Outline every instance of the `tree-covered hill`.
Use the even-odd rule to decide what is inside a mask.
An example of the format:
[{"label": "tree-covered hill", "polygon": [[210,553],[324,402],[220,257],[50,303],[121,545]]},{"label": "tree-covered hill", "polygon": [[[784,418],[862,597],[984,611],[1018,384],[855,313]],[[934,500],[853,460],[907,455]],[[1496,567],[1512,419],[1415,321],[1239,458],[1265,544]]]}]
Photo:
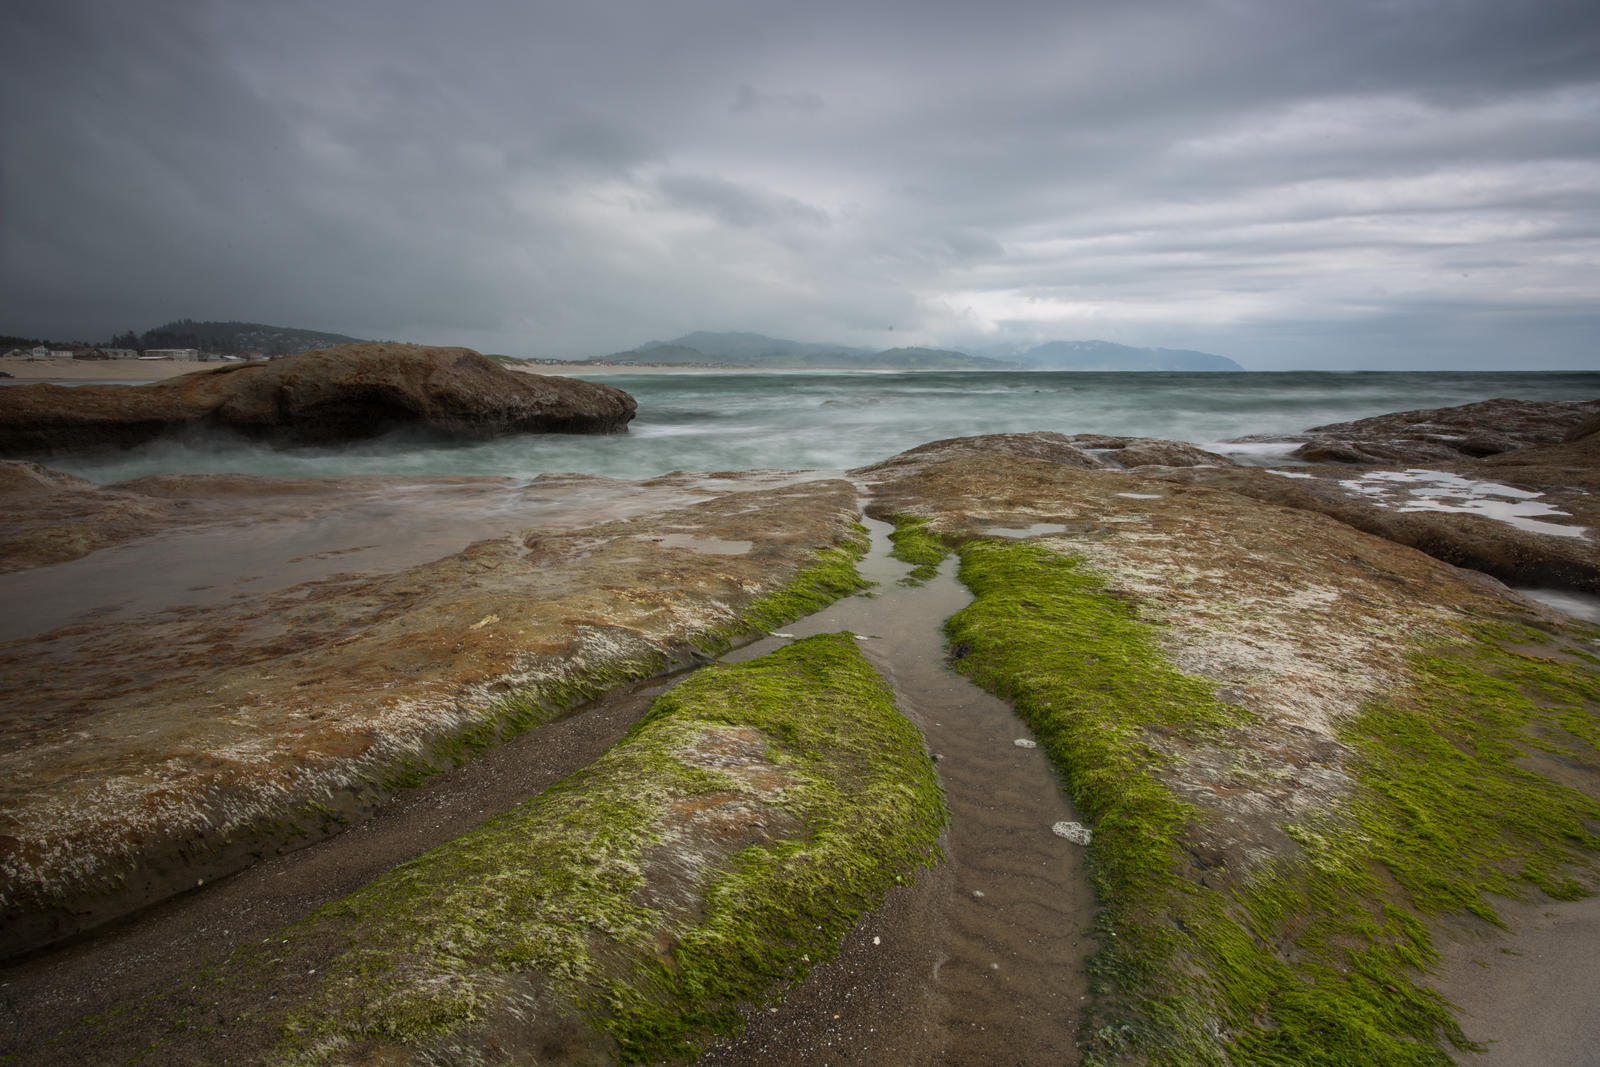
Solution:
[{"label": "tree-covered hill", "polygon": [[182,319],[167,323],[138,335],[128,332],[115,339],[112,347],[145,348],[194,348],[206,351],[236,352],[255,351],[268,355],[286,355],[314,349],[356,342],[362,339],[340,334],[257,323],[230,321],[225,322]]}]

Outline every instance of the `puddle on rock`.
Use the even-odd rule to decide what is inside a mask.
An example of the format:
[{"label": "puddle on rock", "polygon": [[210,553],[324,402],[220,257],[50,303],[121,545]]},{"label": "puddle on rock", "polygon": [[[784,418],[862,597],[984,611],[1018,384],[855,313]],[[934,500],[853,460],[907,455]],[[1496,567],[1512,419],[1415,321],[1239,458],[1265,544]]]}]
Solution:
[{"label": "puddle on rock", "polygon": [[1025,528],[989,527],[982,532],[987,536],[1019,539],[1049,535],[1055,535],[1065,533],[1067,528],[1064,524],[1056,523],[1037,523]]},{"label": "puddle on rock", "polygon": [[1581,538],[1587,536],[1587,528],[1542,521],[1543,516],[1567,516],[1566,512],[1543,502],[1541,494],[1497,483],[1468,478],[1446,472],[1422,469],[1409,469],[1405,471],[1374,471],[1357,478],[1340,480],[1340,486],[1379,506],[1410,512],[1427,511],[1477,515],[1503,522],[1523,531],[1554,536]]},{"label": "puddle on rock", "polygon": [[[895,921],[875,913],[865,918],[837,963],[846,963],[853,950],[868,959],[866,981],[817,969],[774,1010],[754,1013],[744,1033],[704,1055],[701,1064],[992,1063],[1075,1062],[1079,1012],[1088,993],[1084,961],[1090,952],[1094,904],[1080,846],[1052,832],[1055,825],[1080,821],[1042,750],[1017,744],[1029,732],[1009,706],[946,667],[943,620],[969,603],[970,593],[954,579],[954,560],[946,560],[935,579],[918,588],[897,584],[910,567],[888,556],[888,524],[868,519],[873,547],[861,566],[862,575],[879,583],[871,595],[850,597],[783,629],[794,637],[848,630],[858,635],[863,653],[894,687],[899,707],[924,733],[945,791],[952,819],[943,843],[947,862],[918,884],[932,887],[932,903],[902,923],[918,935],[914,942],[873,926]],[[771,637],[729,655],[729,661],[753,658],[779,648],[788,638]],[[884,952],[896,953],[879,984],[869,976]],[[881,987],[899,983],[917,987],[898,994]],[[1030,534],[1062,529],[1045,523]]]},{"label": "puddle on rock", "polygon": [[1515,592],[1573,618],[1600,625],[1600,596],[1564,590],[1519,588],[1513,587]]},{"label": "puddle on rock", "polygon": [[[29,610],[0,615],[0,642],[24,639],[75,623],[126,619],[167,611],[212,607],[239,597],[258,597],[341,574],[371,575],[394,572],[449,556],[480,540],[514,536],[525,530],[563,531],[685,506],[720,492],[774,487],[795,481],[795,476],[759,472],[737,481],[701,475],[666,477],[644,484],[584,475],[542,475],[523,485],[507,479],[431,482],[396,479],[378,488],[341,489],[336,481],[325,492],[278,498],[266,491],[241,501],[239,521],[180,527],[105,548],[73,560],[0,575],[0,603],[29,605]],[[673,534],[663,543],[715,555],[743,555],[752,549],[751,543]]]},{"label": "puddle on rock", "polygon": [[25,638],[77,622],[124,619],[166,611],[215,606],[239,596],[261,596],[344,573],[386,573],[449,556],[476,540],[507,536],[526,523],[531,509],[514,487],[492,484],[418,486],[347,493],[341,498],[316,497],[294,508],[259,500],[260,512],[245,510],[239,522],[182,527],[102,549],[73,560],[0,575],[0,602],[31,605],[31,609],[0,617],[0,642]]}]

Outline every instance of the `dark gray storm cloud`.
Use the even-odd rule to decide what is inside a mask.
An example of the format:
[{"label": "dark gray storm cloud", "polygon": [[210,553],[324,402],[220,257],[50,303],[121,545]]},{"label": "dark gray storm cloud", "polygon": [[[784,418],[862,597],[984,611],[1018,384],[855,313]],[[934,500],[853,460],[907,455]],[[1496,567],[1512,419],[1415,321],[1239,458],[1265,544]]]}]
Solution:
[{"label": "dark gray storm cloud", "polygon": [[600,2],[360,0],[18,0],[0,14],[10,57],[0,103],[0,332],[97,339],[178,317],[245,319],[534,355],[589,355],[697,329],[739,329],[860,344],[1009,345],[1083,337],[1220,351],[1253,366],[1600,367],[1600,18],[1591,2],[1199,0],[1127,2]]}]

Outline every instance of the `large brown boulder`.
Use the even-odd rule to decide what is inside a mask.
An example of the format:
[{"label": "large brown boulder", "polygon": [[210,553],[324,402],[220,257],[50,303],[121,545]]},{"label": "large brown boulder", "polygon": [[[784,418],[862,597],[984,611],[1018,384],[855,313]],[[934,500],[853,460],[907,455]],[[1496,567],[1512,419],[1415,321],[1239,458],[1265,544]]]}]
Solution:
[{"label": "large brown boulder", "polygon": [[408,427],[447,436],[480,439],[515,433],[608,433],[624,431],[637,406],[627,393],[595,382],[514,372],[469,349],[364,343],[307,352],[266,363],[233,364],[144,386],[17,386],[0,393],[0,455],[44,455],[82,449],[134,446],[176,432],[216,427],[229,429],[281,444],[309,444],[365,438]]}]

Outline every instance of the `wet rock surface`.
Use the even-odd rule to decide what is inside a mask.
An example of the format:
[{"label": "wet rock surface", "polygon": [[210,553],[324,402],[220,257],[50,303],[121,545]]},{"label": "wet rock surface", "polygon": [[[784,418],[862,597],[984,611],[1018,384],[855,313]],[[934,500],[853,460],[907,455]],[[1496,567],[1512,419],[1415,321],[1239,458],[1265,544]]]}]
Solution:
[{"label": "wet rock surface", "polygon": [[[0,574],[71,561],[104,549],[169,530],[240,527],[247,523],[295,520],[303,522],[347,508],[352,498],[375,500],[416,490],[419,485],[456,496],[456,505],[468,513],[505,494],[506,481],[495,478],[440,478],[423,481],[385,477],[275,478],[237,474],[159,475],[102,485],[28,461],[0,460]],[[296,555],[323,550],[308,538]],[[404,509],[399,505],[392,510],[397,517]]]},{"label": "wet rock surface", "polygon": [[[924,519],[923,530],[960,550],[977,605],[950,622],[954,655],[965,670],[1010,694],[1051,753],[1090,824],[1106,920],[1084,1032],[1101,1062],[1184,1062],[1225,1049],[1287,1061],[1394,1062],[1434,1043],[1465,1042],[1426,978],[1434,948],[1422,922],[1457,914],[1460,927],[1434,927],[1436,937],[1485,936],[1491,893],[1575,896],[1592,887],[1593,832],[1600,822],[1600,753],[1595,746],[1597,633],[1509,597],[1499,584],[1317,513],[1182,479],[1236,479],[1245,489],[1275,474],[1232,470],[1108,472],[973,449],[927,449],[928,460],[879,465],[870,514]],[[1375,1032],[1358,1021],[1369,1009],[1384,1017]],[[1417,1014],[1405,1019],[1382,1005],[1404,1003]],[[1575,838],[1546,838],[1558,820]],[[1329,932],[1367,946],[1346,952]]]},{"label": "wet rock surface", "polygon": [[[1514,586],[1600,592],[1600,549],[1591,532],[1600,528],[1600,517],[1590,493],[1563,488],[1534,491],[1504,485],[1493,470],[1483,470],[1488,479],[1413,468],[1399,471],[1381,470],[1354,476],[1348,469],[1286,468],[1286,472],[1240,467],[1164,471],[1161,476],[1168,480],[1225,489],[1262,502],[1324,514],[1354,528],[1418,550],[1445,562],[1482,572]],[[1502,513],[1520,504],[1536,517],[1520,528],[1483,505],[1500,504]]]},{"label": "wet rock surface", "polygon": [[68,1025],[76,1053],[93,1062],[421,1063],[519,1061],[604,1063],[673,1061],[739,1004],[804,973],[864,910],[938,856],[933,842],[944,819],[932,767],[915,729],[892,709],[889,690],[861,657],[850,634],[813,638],[737,667],[700,671],[660,697],[627,736],[557,783],[265,938],[252,919],[210,915],[237,947],[195,983],[180,970],[143,983],[144,999],[122,1004],[115,1020],[73,1014],[35,970],[6,984],[32,1010],[21,1062],[51,1063],[50,1042],[35,1042],[34,1012]]},{"label": "wet rock surface", "polygon": [[[1210,726],[1149,725],[1118,741],[1135,763],[1107,779],[1147,778],[1198,815],[1182,824],[1170,872],[1183,892],[1131,925],[1102,928],[1101,949],[1151,929],[1178,943],[1216,916],[1193,901],[1246,910],[1249,891],[1302,862],[1318,869],[1369,831],[1347,832],[1370,799],[1374,748],[1355,727],[1383,701],[1421,701],[1419,658],[1484,632],[1483,654],[1522,672],[1560,716],[1530,722],[1521,775],[1600,799],[1600,763],[1589,746],[1600,683],[1539,671],[1588,671],[1599,648],[1592,633],[1512,597],[1494,580],[1440,562],[1467,544],[1461,564],[1583,589],[1596,568],[1588,535],[1520,529],[1486,515],[1404,511],[1415,471],[1304,465],[1285,473],[1239,466],[1188,445],[1095,435],[1035,434],[936,441],[836,480],[775,472],[623,482],[600,478],[462,479],[405,487],[397,480],[146,479],[101,489],[29,464],[0,467],[0,490],[37,504],[58,534],[10,539],[19,546],[0,592],[45,603],[49,580],[101,589],[106,602],[15,625],[0,649],[0,697],[20,711],[0,733],[0,841],[8,948],[29,947],[226,872],[362,820],[411,773],[446,766],[511,732],[530,692],[542,713],[620,682],[702,659],[760,598],[848,538],[863,489],[873,516],[918,515],[947,546],[1007,545],[1085,570],[1100,609],[1109,606],[1155,636],[1126,666],[1135,704],[1158,695],[1139,673],[1160,660],[1213,694]],[[888,909],[848,934],[840,973],[802,987],[750,1044],[723,1046],[716,1062],[805,1062],[836,1047],[799,1034],[839,1015],[838,997],[868,996],[894,936],[931,922],[927,893],[949,890],[934,880],[891,892]],[[1567,528],[1591,522],[1594,436],[1569,427],[1561,439],[1451,463],[1444,475],[1514,488],[1508,503],[1556,508],[1520,518]],[[781,804],[753,815],[739,796],[675,804],[688,838],[774,840],[785,832]],[[780,792],[790,774],[740,728],[704,735],[688,764]],[[1099,984],[1081,1035],[1096,1053],[1113,1060],[1147,1037],[1135,994]],[[1124,826],[1091,803],[1071,819],[1079,845],[1037,827],[1051,846],[1088,853],[1104,878]],[[1061,736],[1043,732],[1030,753],[1006,722],[994,726],[995,758],[1051,758],[1068,783],[1085,769]],[[449,1056],[515,1048],[533,1033],[520,1009],[486,1016],[467,1044],[434,1049]],[[1471,653],[1457,675],[1427,675],[1429,699],[1478,686],[1498,699],[1524,682],[1478,678]],[[118,601],[105,575],[158,566],[165,551],[171,587]],[[1276,966],[1298,967],[1315,953],[1265,925],[1246,938]],[[1202,1005],[1194,1015],[1204,1042],[1233,1041],[1255,1024]],[[1569,892],[1548,857],[1498,876]],[[537,1038],[604,1062],[616,1049],[579,1033]],[[207,580],[198,546],[233,537],[236,556]],[[893,1047],[871,1034],[871,1011],[847,1013],[853,1048]],[[1570,844],[1600,828],[1600,812],[1572,799]],[[1012,589],[1022,636],[1052,604]],[[81,555],[55,563],[41,546],[78,526]],[[1294,1029],[1273,1004],[1255,1007],[1271,1041]],[[1197,936],[1181,972],[1217,974]],[[545,989],[506,990],[506,1003],[542,1006]],[[949,654],[962,669],[987,652],[957,640]],[[645,894],[676,900],[671,864]],[[361,1056],[403,1056],[399,1043],[355,1046]],[[1513,735],[1485,734],[1485,751],[1520,744]],[[322,971],[326,944],[293,958]],[[900,982],[901,1005],[936,1001]],[[1106,681],[1062,704],[1090,707]],[[185,1036],[215,1052],[226,1038]],[[458,527],[430,529],[431,510]],[[1084,736],[1114,736],[1085,719]],[[1511,840],[1522,826],[1489,827]]]},{"label": "wet rock surface", "polygon": [[1081,470],[1020,456],[977,451],[895,471],[895,475],[871,483],[873,517],[907,514],[930,518],[930,530],[954,540],[990,536],[995,529],[1047,526],[1051,532],[1021,538],[1088,561],[1109,580],[1112,593],[1139,603],[1142,616],[1160,622],[1169,656],[1181,670],[1213,679],[1228,690],[1229,699],[1260,714],[1246,745],[1260,755],[1255,770],[1213,753],[1188,750],[1177,789],[1218,816],[1195,845],[1218,869],[1242,878],[1258,863],[1294,847],[1281,828],[1297,814],[1323,805],[1344,788],[1342,749],[1332,727],[1371,697],[1394,687],[1405,673],[1403,650],[1381,637],[1402,619],[1408,632],[1443,636],[1468,613],[1511,610],[1496,591],[1412,550],[1369,536],[1310,511],[1257,503],[1232,492],[1103,470]]},{"label": "wet rock surface", "polygon": [[271,361],[232,364],[143,386],[17,386],[0,394],[0,455],[41,456],[79,450],[125,448],[170,435],[222,429],[285,445],[355,440],[406,429],[452,438],[479,439],[515,433],[610,433],[624,431],[636,408],[633,398],[616,388],[576,379],[515,373],[470,349],[363,343],[303,353]]},{"label": "wet rock surface", "polygon": [[[523,486],[492,479],[446,484],[404,501],[398,523],[374,479],[325,484],[315,493],[293,483],[226,480],[207,508],[215,522],[173,529],[65,564],[2,575],[10,599],[81,608],[67,617],[17,615],[0,650],[0,700],[13,711],[0,726],[0,884],[6,952],[25,950],[247,865],[261,855],[333,833],[365,816],[393,789],[617,683],[686,665],[744,625],[742,612],[816,562],[816,552],[850,537],[856,497],[849,483],[753,475],[743,478],[668,478],[622,488],[606,479],[550,479]],[[213,479],[147,485],[177,501],[206,498]],[[130,573],[139,586],[131,604],[118,604],[112,575]],[[213,568],[232,577],[207,588]]]},{"label": "wet rock surface", "polygon": [[1563,589],[1587,593],[1600,592],[1600,496],[1600,440],[1596,437],[1598,400],[1565,403],[1494,400],[1451,408],[1410,411],[1316,428],[1296,440],[1311,438],[1293,453],[1303,464],[1275,469],[1200,467],[1166,472],[1168,479],[1223,488],[1261,501],[1319,512],[1364,531],[1522,587]]},{"label": "wet rock surface", "polygon": [[996,454],[1021,457],[1086,469],[1123,469],[1147,466],[1189,467],[1198,465],[1235,466],[1233,460],[1186,443],[1159,439],[1088,434],[1068,435],[1047,431],[1041,432],[980,435],[929,442],[852,472],[858,476],[873,477],[903,469],[916,468],[933,461],[977,454]]},{"label": "wet rock surface", "polygon": [[1493,456],[1531,446],[1557,444],[1600,412],[1600,401],[1558,402],[1525,401],[1500,398],[1456,407],[1397,412],[1349,422],[1313,427],[1295,439],[1305,441],[1294,454],[1305,461],[1362,464],[1427,464]]}]

